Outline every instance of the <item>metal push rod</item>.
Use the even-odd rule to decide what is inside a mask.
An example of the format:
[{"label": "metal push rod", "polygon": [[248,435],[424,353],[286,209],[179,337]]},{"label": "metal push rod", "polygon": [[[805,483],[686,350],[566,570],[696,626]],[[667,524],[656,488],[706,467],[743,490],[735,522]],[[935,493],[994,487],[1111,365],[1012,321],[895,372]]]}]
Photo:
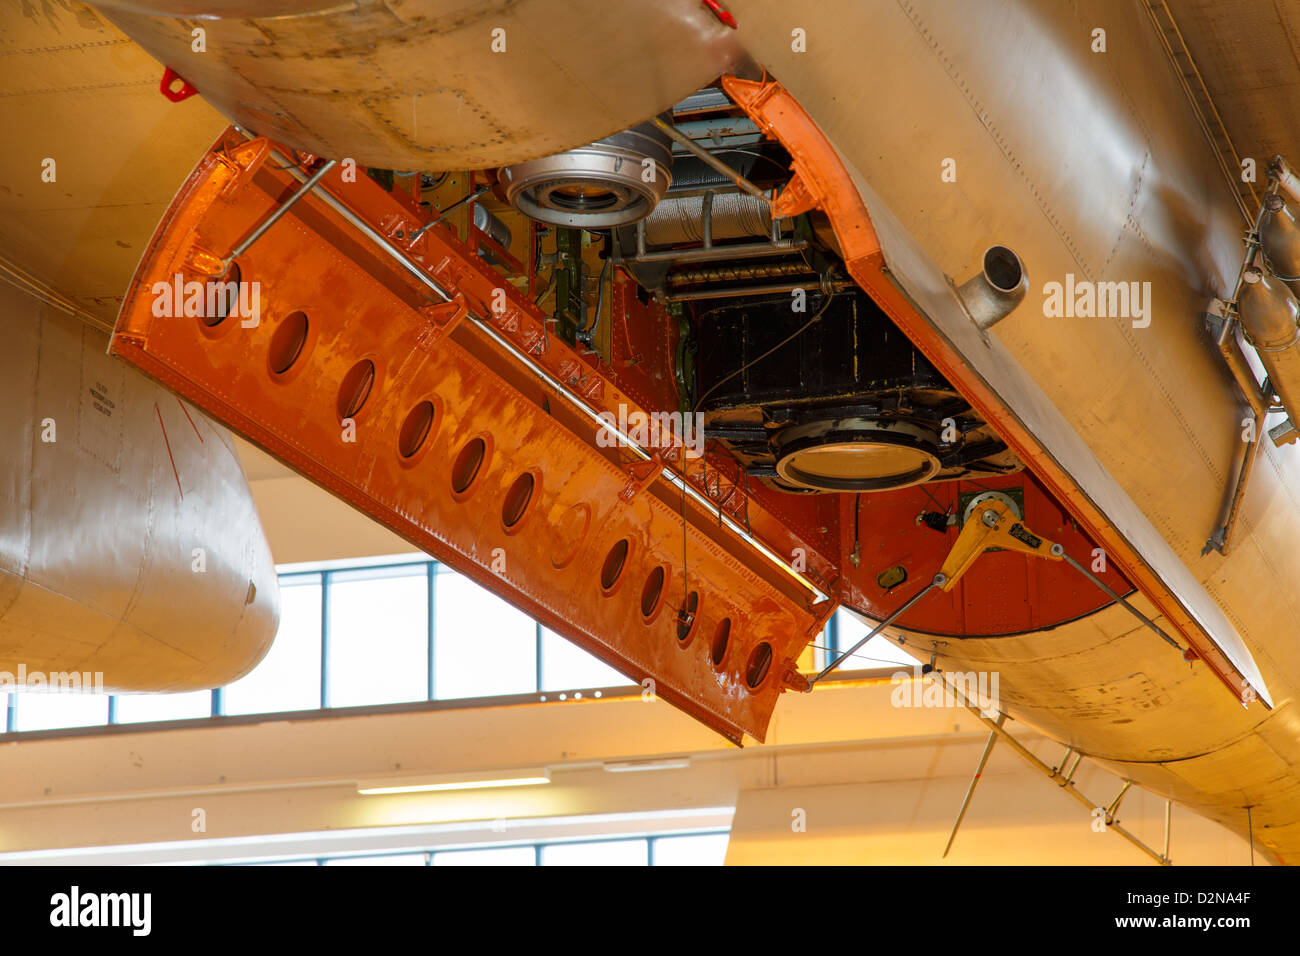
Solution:
[{"label": "metal push rod", "polygon": [[[610,431],[641,460],[648,461],[653,457],[616,426],[610,424],[558,380],[502,335],[482,318],[468,310],[467,315],[480,330],[569,403],[580,413],[606,431]],[[316,196],[341,217],[373,242],[409,274],[446,303],[453,297],[422,268],[409,258],[408,254],[394,245],[327,190],[319,189]],[[720,516],[722,524],[754,550],[809,591],[816,600],[824,600],[828,595],[728,516]],[[684,476],[679,476],[665,468],[661,473],[664,478],[680,489],[707,512],[712,513],[716,505],[702,494]],[[290,174],[301,181],[307,178],[274,149],[271,154],[288,165]]]},{"label": "metal push rod", "polygon": [[821,679],[864,645],[933,590],[942,586],[947,580],[946,576],[940,573],[935,575],[931,582],[881,622],[848,650],[823,668],[820,672],[810,679],[807,691],[811,691],[812,687]]},{"label": "metal push rod", "polygon": [[1070,556],[1064,552],[1060,545],[1055,545],[1053,551],[1061,557],[1076,570],[1082,574],[1114,600],[1122,605],[1143,623],[1182,654],[1183,648],[1178,643],[1151,620],[1144,615],[1125,599],[1114,591]]},{"label": "metal push rod", "polygon": [[[987,763],[994,745],[998,737],[997,733],[991,731],[981,757],[978,763],[946,845],[941,857],[946,858],[950,850]],[[1005,720],[1005,714],[999,713],[997,724],[1000,728]]]},{"label": "metal push rod", "polygon": [[698,145],[692,140],[673,126],[656,116],[652,121],[656,127],[666,134],[685,150],[708,165],[750,195],[766,203],[771,202],[764,192],[735,170]]},{"label": "metal push rod", "polygon": [[[306,179],[295,193],[260,222],[222,261],[222,275],[225,274],[233,260],[243,254],[300,200],[315,188],[338,162],[332,159],[325,162],[311,177]],[[276,155],[288,164],[288,160],[277,153]]]},{"label": "metal push rod", "polygon": [[[974,716],[1011,747],[1014,751],[1039,772],[1056,782],[1069,794],[1091,811],[1101,808],[1079,791],[1072,781],[1065,778],[1055,769],[1046,764],[1034,755],[999,723],[986,717],[977,706],[971,703],[955,685],[945,681],[945,687],[950,688]],[[1133,834],[1111,818],[1106,819],[1106,829],[1119,835],[1162,865],[1171,865],[1167,856],[1162,856],[1149,847]]]}]

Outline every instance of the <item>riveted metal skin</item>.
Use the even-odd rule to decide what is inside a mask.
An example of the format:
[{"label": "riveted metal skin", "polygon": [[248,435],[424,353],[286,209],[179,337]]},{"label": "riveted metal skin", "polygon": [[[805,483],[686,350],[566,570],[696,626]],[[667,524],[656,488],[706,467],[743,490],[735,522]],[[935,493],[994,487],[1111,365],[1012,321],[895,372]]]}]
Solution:
[{"label": "riveted metal skin", "polygon": [[[511,0],[502,4],[456,0],[403,0],[399,3],[335,3],[316,0],[102,0],[99,13],[201,91],[204,99],[230,120],[304,153],[346,148],[362,164],[389,169],[450,170],[493,167],[548,156],[598,140],[658,112],[743,60],[739,38],[697,0],[610,4],[601,0]],[[192,30],[201,22],[207,42],[197,51]]]},{"label": "riveted metal skin", "polygon": [[[225,134],[187,180],[152,238],[125,300],[111,349],[293,467],[589,651],[738,744],[745,733],[762,741],[778,694],[796,677],[794,662],[834,606],[693,503],[683,508],[681,491],[621,449],[598,447],[597,427],[485,332],[483,321],[596,410],[638,406],[545,328],[545,317],[441,225],[416,240],[409,256],[454,295],[444,304],[312,194],[302,200],[237,260],[243,282],[261,282],[258,320],[237,313],[210,327],[198,316],[155,316],[154,285],[206,280],[231,248],[298,185],[267,159],[272,147],[264,140],[246,141],[232,130]],[[414,213],[363,174],[348,183],[336,168],[320,184],[398,246],[420,224]],[[289,369],[273,373],[267,356],[278,325],[295,312],[306,313],[309,332]],[[501,515],[508,490],[524,471],[535,476],[527,507],[507,528]],[[418,449],[399,441],[408,415],[426,400],[436,412]],[[662,566],[666,571],[661,612],[644,619],[639,606],[646,577]],[[756,689],[746,685],[745,663],[761,641],[771,645],[773,665]],[[692,629],[704,640],[678,640],[676,612],[691,589],[700,595]],[[730,643],[721,663],[711,661],[709,637],[725,618],[730,620]],[[627,555],[613,581],[600,581],[610,550],[626,539]],[[357,366],[373,363],[373,380],[358,407]],[[680,448],[664,448],[664,463],[680,461]],[[491,666],[491,635],[484,635],[484,666]]]},{"label": "riveted metal skin", "polygon": [[1254,685],[1266,704],[1269,696],[1256,675],[1246,676],[1205,630],[1185,602],[1156,571],[1013,410],[1005,404],[955,347],[918,311],[912,300],[891,280],[880,243],[869,214],[850,175],[830,142],[793,97],[780,84],[724,77],[724,90],[760,127],[778,137],[793,157],[794,178],[773,207],[789,204],[793,210],[819,206],[832,221],[849,272],[947,380],[954,385],[1044,485],[1050,494],[1067,508],[1088,536],[1104,548],[1110,563],[1142,592],[1171,623],[1193,658],[1201,659],[1234,696]]}]

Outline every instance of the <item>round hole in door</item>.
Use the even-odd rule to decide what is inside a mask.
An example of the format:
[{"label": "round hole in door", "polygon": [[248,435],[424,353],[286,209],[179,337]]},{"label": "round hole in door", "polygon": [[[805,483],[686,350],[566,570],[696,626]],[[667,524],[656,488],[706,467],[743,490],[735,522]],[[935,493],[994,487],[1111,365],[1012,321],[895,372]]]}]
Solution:
[{"label": "round hole in door", "polygon": [[602,588],[607,591],[613,588],[622,573],[629,551],[629,541],[625,537],[613,545],[605,558],[601,571],[600,579]]},{"label": "round hole in door", "polygon": [[718,625],[713,640],[711,650],[711,659],[714,667],[720,667],[725,659],[728,647],[731,625],[731,618],[723,618]]},{"label": "round hole in door", "polygon": [[765,641],[756,645],[749,657],[746,670],[746,680],[750,689],[756,689],[765,679],[769,671],[772,659],[772,649],[770,644]]},{"label": "round hole in door", "polygon": [[284,318],[276,329],[271,340],[268,359],[271,370],[275,375],[282,375],[289,371],[301,354],[307,338],[308,328],[308,319],[304,312],[300,310],[292,313]]},{"label": "round hole in door", "polygon": [[344,378],[339,390],[337,408],[340,420],[354,418],[364,406],[370,394],[375,379],[375,365],[370,359],[363,359],[354,365]]},{"label": "round hole in door", "polygon": [[502,521],[507,529],[512,528],[522,519],[527,509],[532,497],[535,485],[535,478],[531,473],[525,472],[517,477],[508,490],[503,503],[502,512]]},{"label": "round hole in door", "polygon": [[451,479],[453,491],[458,494],[462,494],[469,489],[476,478],[486,454],[486,444],[482,438],[476,437],[464,445],[453,464]]},{"label": "round hole in door", "polygon": [[[241,276],[239,265],[233,262],[222,277],[207,277],[203,283],[204,298],[200,310],[203,324],[210,328],[218,326],[238,307]],[[174,303],[177,315],[182,314],[183,303]]]},{"label": "round hole in door", "polygon": [[427,438],[432,424],[435,412],[432,402],[426,400],[417,404],[407,415],[401,427],[398,440],[399,452],[403,458],[411,458],[420,450]]},{"label": "round hole in door", "polygon": [[699,602],[698,592],[692,591],[688,595],[684,604],[679,610],[677,618],[677,639],[684,644],[692,634],[697,614]]},{"label": "round hole in door", "polygon": [[651,571],[644,584],[641,599],[641,612],[644,618],[649,618],[658,607],[665,580],[665,570],[661,565]]}]

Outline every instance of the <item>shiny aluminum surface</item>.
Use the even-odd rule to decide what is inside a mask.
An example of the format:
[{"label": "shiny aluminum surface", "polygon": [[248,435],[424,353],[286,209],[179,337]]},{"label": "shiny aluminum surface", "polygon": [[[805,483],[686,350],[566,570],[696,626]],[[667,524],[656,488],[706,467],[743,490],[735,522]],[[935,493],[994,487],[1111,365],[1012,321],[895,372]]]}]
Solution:
[{"label": "shiny aluminum surface", "polygon": [[[157,4],[105,3],[100,8],[105,17],[196,87],[209,103],[236,124],[299,150],[394,170],[447,170],[490,167],[544,157],[609,136],[662,111],[738,62],[737,36],[696,0],[618,4],[617,14],[597,0],[468,4],[459,0],[407,0],[402,4],[277,2],[163,0]],[[205,52],[195,52],[192,29],[206,30]],[[187,18],[202,9],[202,22]]]},{"label": "shiny aluminum surface", "polygon": [[[1275,710],[1244,709],[1202,672],[1194,672],[1117,608],[1045,635],[949,644],[946,667],[997,667],[1011,693],[1009,711],[1149,786],[1241,830],[1246,804],[1253,803],[1255,840],[1282,858],[1300,859],[1300,713],[1295,698],[1300,682],[1300,598],[1292,584],[1300,575],[1300,463],[1294,449],[1263,446],[1240,521],[1241,542],[1228,558],[1199,552],[1219,513],[1248,408],[1201,328],[1211,297],[1229,294],[1241,260],[1241,215],[1146,16],[1135,4],[1102,1],[1082,12],[1049,2],[951,4],[914,1],[902,4],[828,5],[799,12],[817,56],[793,54],[778,29],[748,35],[751,53],[780,77],[860,175],[864,197],[878,225],[886,212],[902,232],[882,236],[887,260],[900,268],[902,235],[950,277],[973,274],[990,240],[1017,249],[1033,282],[1025,304],[989,332],[998,344],[990,368],[1012,362],[1030,377],[1233,623],[1272,692]],[[1149,283],[1149,324],[1140,316],[1063,318],[1045,315],[1045,283],[1078,280]],[[866,61],[885,76],[906,77],[864,108],[843,96]],[[786,23],[792,16],[777,2],[741,0],[732,6],[741,22]],[[1109,52],[1092,53],[1089,32],[1104,23]],[[956,161],[955,183],[940,177],[948,158]],[[914,292],[920,273],[898,279]]]}]

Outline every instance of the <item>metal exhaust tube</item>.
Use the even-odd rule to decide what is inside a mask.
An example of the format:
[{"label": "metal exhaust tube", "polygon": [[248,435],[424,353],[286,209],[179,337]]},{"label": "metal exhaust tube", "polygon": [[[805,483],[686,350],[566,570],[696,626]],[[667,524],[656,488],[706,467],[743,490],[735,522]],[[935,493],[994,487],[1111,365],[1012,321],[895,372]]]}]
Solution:
[{"label": "metal exhaust tube", "polygon": [[1268,375],[1271,388],[1280,398],[1293,422],[1300,408],[1300,304],[1282,281],[1269,277],[1256,266],[1245,272],[1237,306],[1239,316],[1248,339],[1257,352]]},{"label": "metal exhaust tube", "polygon": [[1023,299],[1028,289],[1028,277],[1018,256],[1007,247],[996,245],[986,250],[983,257],[981,272],[957,288],[957,293],[971,320],[982,330],[987,330],[1014,310]]}]

